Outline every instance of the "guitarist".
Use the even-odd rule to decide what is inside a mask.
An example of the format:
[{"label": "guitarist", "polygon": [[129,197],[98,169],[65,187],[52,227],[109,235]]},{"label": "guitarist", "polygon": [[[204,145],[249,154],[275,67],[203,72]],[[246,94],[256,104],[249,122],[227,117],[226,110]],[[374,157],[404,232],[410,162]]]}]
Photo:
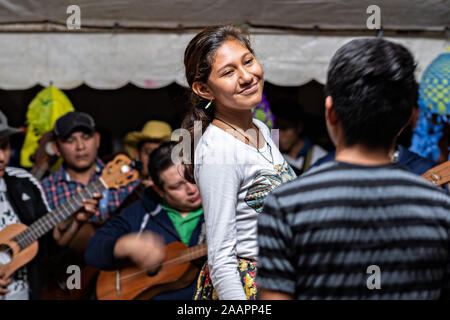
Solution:
[{"label": "guitarist", "polygon": [[[6,116],[0,110],[0,231],[8,225],[20,222],[29,225],[50,211],[41,187],[35,178],[23,169],[8,167],[11,149],[10,142],[10,136],[22,132],[20,129],[9,127]],[[0,274],[0,300],[17,300],[40,299],[41,271],[41,262],[57,250],[57,247],[54,240],[59,241],[63,238],[67,237],[66,232],[54,232],[52,237],[50,233],[42,237],[39,241],[39,249],[37,257],[28,264],[15,272],[12,277],[6,279],[3,274]],[[82,209],[76,216],[78,221],[83,221],[85,216],[94,213],[99,200],[89,200]],[[64,221],[55,227],[55,229],[63,227],[68,222]],[[0,261],[2,264],[8,261]]]},{"label": "guitarist", "polygon": [[[204,221],[200,195],[197,186],[186,181],[184,177],[184,165],[173,165],[171,154],[176,142],[166,142],[151,153],[148,169],[154,184],[152,188],[162,199],[157,203],[152,201],[149,195],[151,189],[147,188],[142,200],[126,208],[118,215],[111,218],[91,239],[85,253],[86,262],[94,267],[107,270],[116,269],[125,261],[129,260],[140,267],[146,269],[150,268],[164,257],[164,252],[161,246],[160,240],[166,244],[177,241],[181,241],[189,247],[202,243],[205,237],[202,226]],[[157,295],[154,299],[192,299],[195,289],[195,281],[189,287]],[[155,234],[160,236],[159,242]]]},{"label": "guitarist", "polygon": [[[58,119],[55,123],[53,131],[54,140],[52,146],[57,156],[63,158],[63,165],[54,173],[42,180],[41,184],[50,208],[53,210],[66,201],[91,182],[98,180],[104,167],[103,163],[97,156],[100,145],[100,134],[96,131],[94,119],[89,115],[81,112],[69,112]],[[67,266],[74,264],[79,265],[84,263],[82,256],[90,238],[95,232],[97,226],[105,221],[109,216],[132,191],[139,182],[135,181],[117,190],[104,190],[103,197],[93,215],[92,211],[87,219],[82,222],[74,218],[70,219],[62,226],[55,230],[56,235],[63,233],[67,235],[59,237],[59,244],[66,247],[55,259],[53,264],[58,266],[58,270],[52,270],[51,277],[63,291],[62,295],[64,299],[73,298],[78,292],[68,290],[65,286],[67,275],[65,271]],[[54,281],[50,281],[48,288],[45,288],[47,298],[53,299],[61,297],[61,292],[52,285]],[[89,295],[89,291],[84,294]]]}]

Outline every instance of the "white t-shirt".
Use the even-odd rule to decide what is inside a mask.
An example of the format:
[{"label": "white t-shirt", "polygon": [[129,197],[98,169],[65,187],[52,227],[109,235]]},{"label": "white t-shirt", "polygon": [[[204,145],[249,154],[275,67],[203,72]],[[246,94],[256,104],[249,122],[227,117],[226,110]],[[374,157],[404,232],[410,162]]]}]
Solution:
[{"label": "white t-shirt", "polygon": [[258,127],[267,143],[258,151],[252,146],[248,145],[232,136],[233,128],[229,133],[213,125],[209,125],[200,139],[195,151],[195,164],[194,175],[202,197],[206,226],[209,271],[212,283],[220,299],[238,299],[245,300],[246,296],[242,285],[237,267],[237,257],[252,259],[257,259],[258,254],[257,233],[257,217],[269,192],[281,184],[295,178],[295,174],[287,163],[270,137],[270,132],[266,125],[257,119],[253,119],[253,123]]},{"label": "white t-shirt", "polygon": [[[12,275],[12,282],[8,285],[6,289],[9,290],[9,293],[5,295],[0,295],[0,300],[29,300],[29,284],[27,280],[27,271],[26,267],[23,267],[18,270]],[[20,219],[14,211],[8,200],[6,196],[7,187],[4,179],[0,179],[0,230],[7,226],[11,224],[20,223]],[[5,253],[0,251],[0,264],[5,264],[10,262],[10,257]]]}]

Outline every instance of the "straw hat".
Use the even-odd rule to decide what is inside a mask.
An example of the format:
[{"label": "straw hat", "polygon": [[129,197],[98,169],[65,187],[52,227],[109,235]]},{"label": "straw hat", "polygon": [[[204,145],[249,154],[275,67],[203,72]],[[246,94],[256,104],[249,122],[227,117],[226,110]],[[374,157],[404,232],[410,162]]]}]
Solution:
[{"label": "straw hat", "polygon": [[124,139],[124,145],[127,152],[130,156],[135,157],[136,153],[139,142],[147,140],[159,140],[163,142],[170,141],[171,139],[172,130],[169,124],[163,121],[151,120],[146,123],[141,131],[134,131],[127,134]]}]

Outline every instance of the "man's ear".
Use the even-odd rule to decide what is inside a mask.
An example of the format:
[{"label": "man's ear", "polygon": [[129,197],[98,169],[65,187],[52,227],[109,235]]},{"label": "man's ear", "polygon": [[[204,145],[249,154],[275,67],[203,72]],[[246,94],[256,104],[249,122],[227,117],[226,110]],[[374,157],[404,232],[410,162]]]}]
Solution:
[{"label": "man's ear", "polygon": [[334,109],[333,101],[331,96],[327,96],[325,100],[325,115],[326,119],[329,123],[334,125],[335,124],[338,122],[338,119],[335,108]]},{"label": "man's ear", "polygon": [[163,199],[164,199],[164,193],[162,189],[158,186],[154,184],[153,183],[152,187],[155,192]]},{"label": "man's ear", "polygon": [[197,82],[194,82],[192,86],[192,91],[193,89],[194,93],[203,98],[207,100],[211,100],[214,99],[214,98],[208,85],[204,83],[196,81]]}]

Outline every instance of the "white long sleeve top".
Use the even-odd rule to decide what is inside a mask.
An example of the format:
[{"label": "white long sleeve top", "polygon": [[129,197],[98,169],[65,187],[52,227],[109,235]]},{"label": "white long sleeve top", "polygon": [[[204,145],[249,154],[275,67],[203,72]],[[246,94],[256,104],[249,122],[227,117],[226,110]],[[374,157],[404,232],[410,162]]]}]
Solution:
[{"label": "white long sleeve top", "polygon": [[267,143],[259,150],[237,139],[227,132],[212,124],[205,130],[195,150],[195,163],[194,176],[202,197],[205,218],[208,253],[208,262],[211,280],[219,298],[228,300],[235,299],[245,300],[246,298],[237,265],[237,257],[252,259],[257,259],[258,254],[257,233],[257,217],[269,192],[277,186],[294,178],[295,174],[285,160],[272,140],[267,126],[257,119],[253,119],[254,124],[258,127]]}]

